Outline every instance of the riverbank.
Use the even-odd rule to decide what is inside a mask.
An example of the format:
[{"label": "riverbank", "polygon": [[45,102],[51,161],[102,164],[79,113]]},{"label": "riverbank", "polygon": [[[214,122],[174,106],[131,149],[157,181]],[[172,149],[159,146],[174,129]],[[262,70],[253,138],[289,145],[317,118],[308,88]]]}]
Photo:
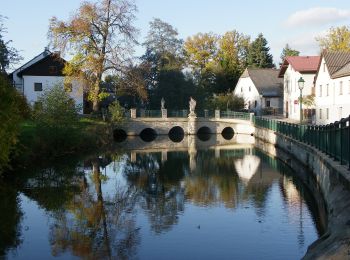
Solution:
[{"label": "riverbank", "polygon": [[48,162],[57,160],[57,159],[71,155],[74,156],[78,154],[82,155],[90,154],[97,151],[107,151],[113,144],[113,138],[111,125],[100,120],[85,118],[81,118],[76,125],[67,127],[45,128],[38,126],[34,121],[25,121],[20,125],[19,141],[16,146],[12,159],[11,164],[17,167],[23,167],[29,164],[41,164],[43,161]]},{"label": "riverbank", "polygon": [[259,148],[268,153],[281,159],[293,168],[301,168],[297,165],[303,164],[313,175],[324,198],[326,205],[328,217],[328,224],[327,230],[322,237],[310,245],[304,259],[348,259],[350,251],[350,214],[349,210],[350,204],[350,173],[346,168],[333,160],[323,153],[311,146],[280,134],[268,129],[256,127],[255,134],[257,141],[256,143]]}]

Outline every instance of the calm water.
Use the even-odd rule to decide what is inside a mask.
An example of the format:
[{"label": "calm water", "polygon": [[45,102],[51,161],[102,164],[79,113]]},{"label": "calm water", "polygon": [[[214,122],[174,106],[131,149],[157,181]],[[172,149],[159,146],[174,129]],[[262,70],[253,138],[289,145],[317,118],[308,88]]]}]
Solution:
[{"label": "calm water", "polygon": [[307,248],[323,231],[318,211],[308,189],[294,176],[290,169],[280,162],[269,157],[249,144],[237,144],[206,147],[203,142],[194,139],[195,145],[189,140],[186,145],[160,142],[145,143],[135,139],[125,145],[135,147],[131,151],[111,153],[89,158],[80,162],[67,162],[42,169],[28,169],[15,182],[0,185],[1,206],[0,227],[0,256],[10,259],[73,259],[77,258],[98,259],[299,259],[306,253]]}]

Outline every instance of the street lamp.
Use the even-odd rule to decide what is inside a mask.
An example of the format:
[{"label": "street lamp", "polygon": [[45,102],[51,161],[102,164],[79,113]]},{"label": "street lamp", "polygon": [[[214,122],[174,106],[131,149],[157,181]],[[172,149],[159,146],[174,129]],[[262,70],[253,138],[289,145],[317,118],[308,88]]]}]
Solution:
[{"label": "street lamp", "polygon": [[260,99],[260,115],[261,117],[263,113],[262,112],[262,104],[263,106],[262,101],[263,97],[263,93],[262,93],[259,95]]},{"label": "street lamp", "polygon": [[298,86],[300,90],[300,97],[299,101],[300,103],[300,124],[302,124],[303,117],[302,108],[302,91],[304,87],[305,80],[301,77],[300,78],[298,81]]}]

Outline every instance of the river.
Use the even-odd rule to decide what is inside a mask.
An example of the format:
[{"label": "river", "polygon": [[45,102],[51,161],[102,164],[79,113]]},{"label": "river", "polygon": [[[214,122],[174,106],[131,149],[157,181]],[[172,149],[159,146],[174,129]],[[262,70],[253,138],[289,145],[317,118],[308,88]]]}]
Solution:
[{"label": "river", "polygon": [[308,246],[322,235],[325,229],[325,217],[314,198],[321,195],[312,194],[287,165],[254,147],[254,137],[238,136],[230,140],[217,137],[199,138],[192,136],[173,142],[166,137],[160,137],[150,142],[146,142],[137,137],[117,144],[117,150],[81,159],[65,158],[59,162],[43,167],[30,167],[19,173],[12,181],[0,183],[1,206],[0,227],[0,258],[11,259],[236,259],[299,259],[306,253]]}]

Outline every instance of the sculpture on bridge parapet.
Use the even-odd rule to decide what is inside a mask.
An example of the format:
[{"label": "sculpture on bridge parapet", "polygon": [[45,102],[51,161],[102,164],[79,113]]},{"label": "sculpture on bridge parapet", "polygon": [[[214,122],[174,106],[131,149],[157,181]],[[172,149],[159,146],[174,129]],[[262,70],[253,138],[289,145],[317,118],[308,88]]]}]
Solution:
[{"label": "sculpture on bridge parapet", "polygon": [[165,109],[165,101],[163,97],[162,96],[161,103],[161,109]]},{"label": "sculpture on bridge parapet", "polygon": [[196,102],[192,97],[190,97],[189,106],[190,112],[189,116],[196,116],[195,112]]}]

